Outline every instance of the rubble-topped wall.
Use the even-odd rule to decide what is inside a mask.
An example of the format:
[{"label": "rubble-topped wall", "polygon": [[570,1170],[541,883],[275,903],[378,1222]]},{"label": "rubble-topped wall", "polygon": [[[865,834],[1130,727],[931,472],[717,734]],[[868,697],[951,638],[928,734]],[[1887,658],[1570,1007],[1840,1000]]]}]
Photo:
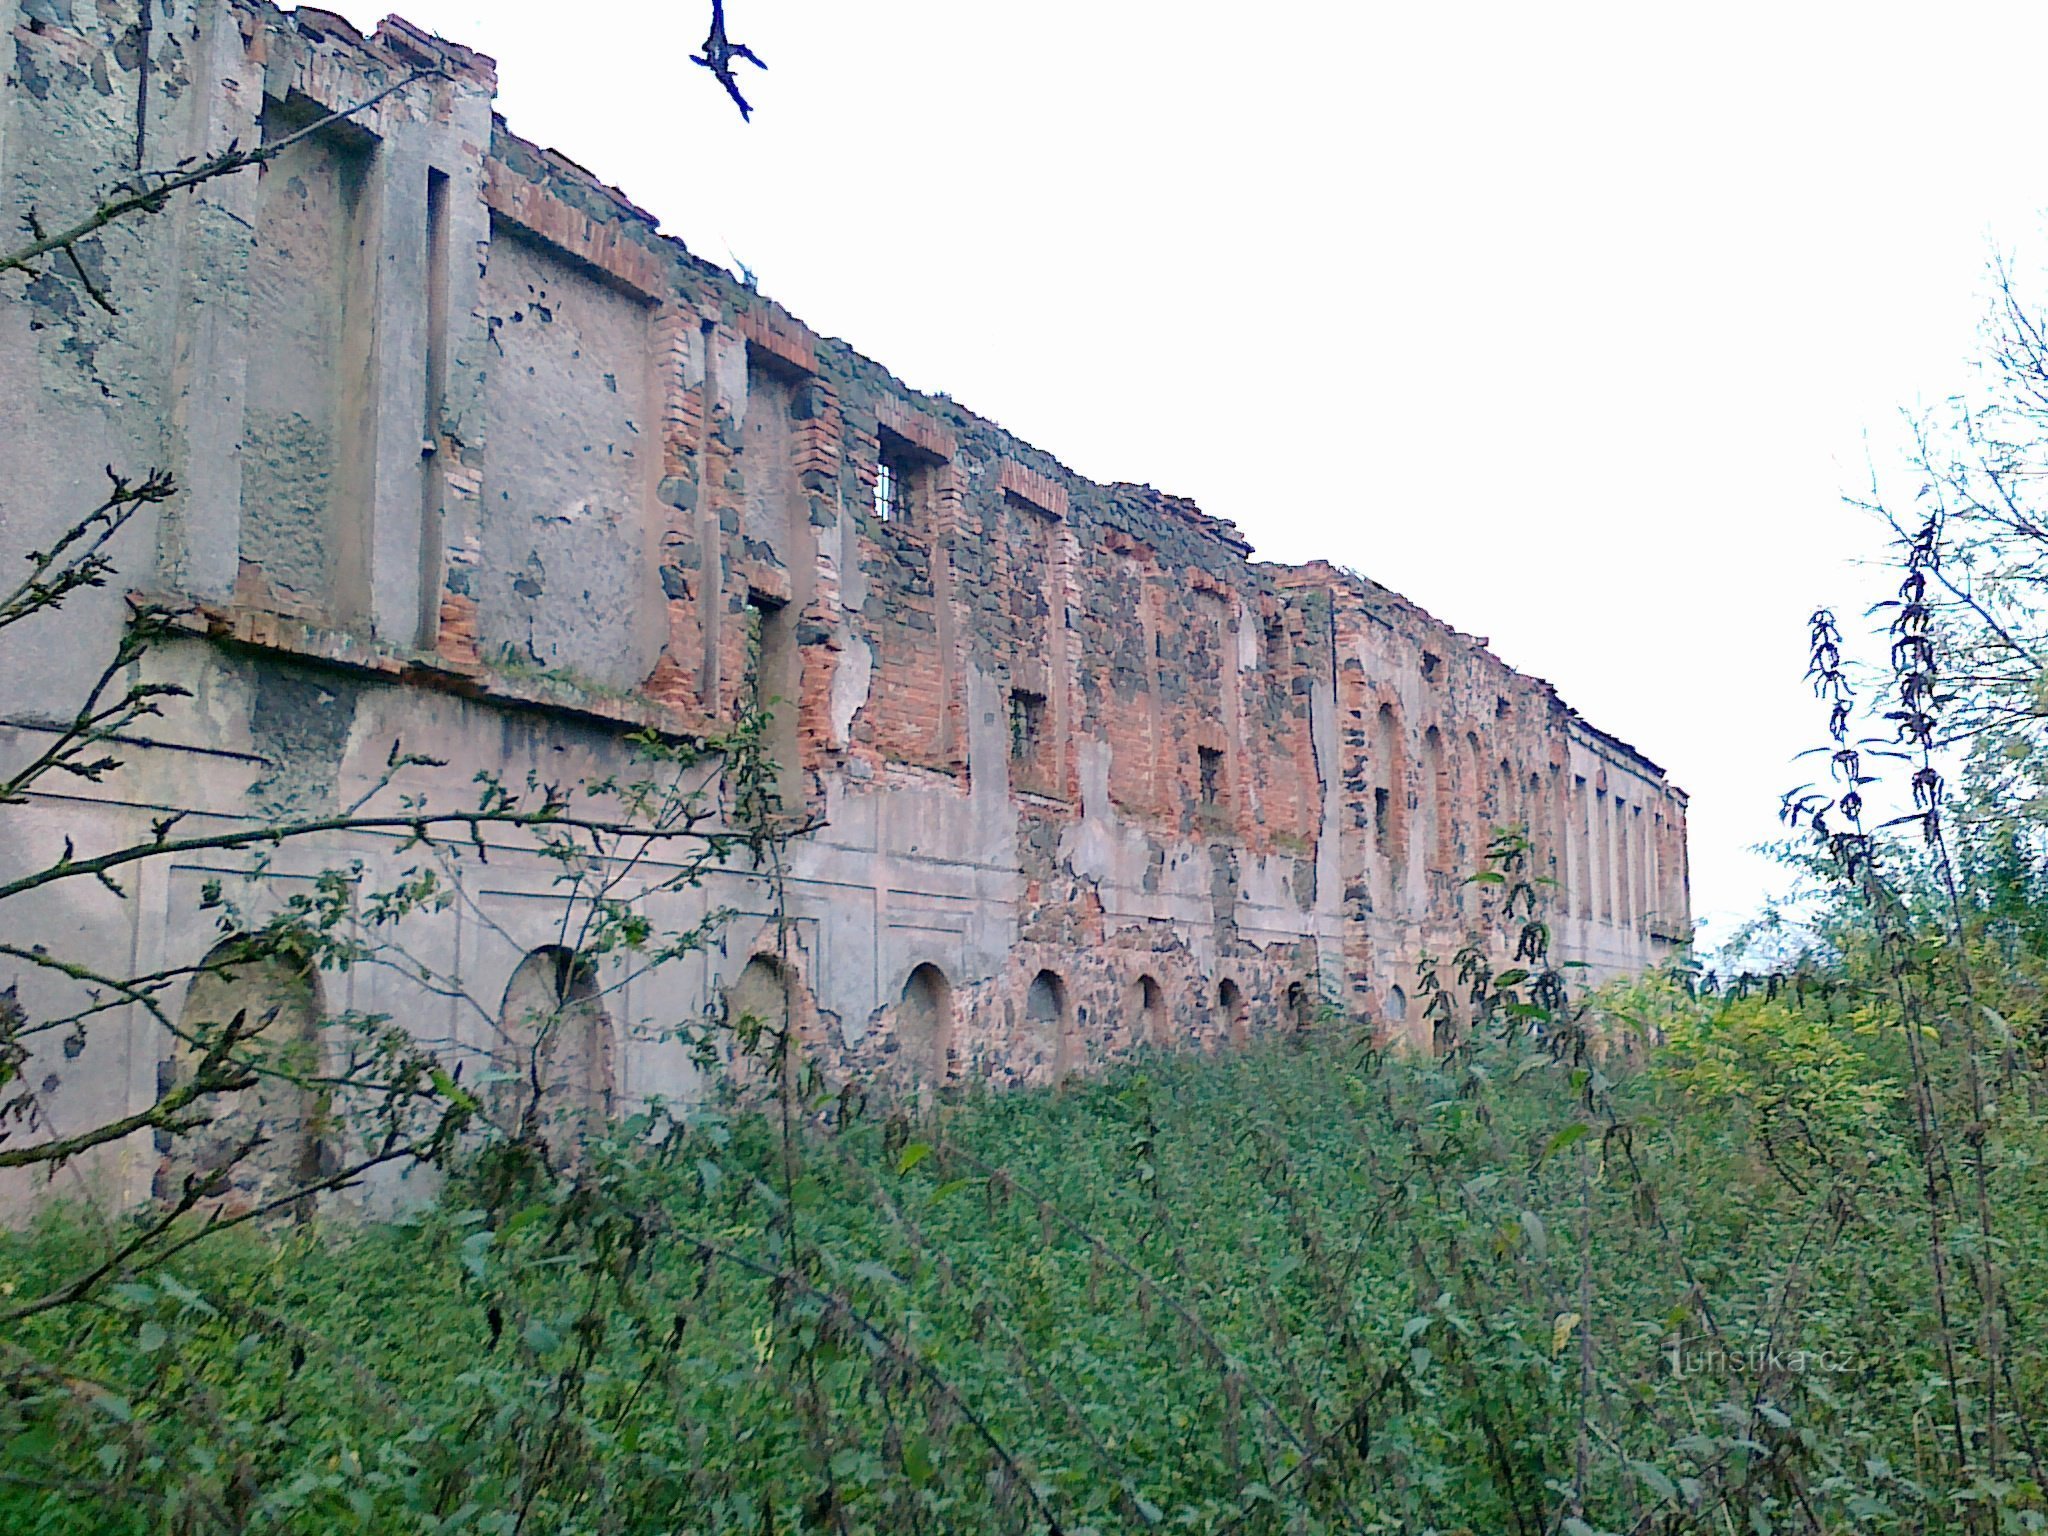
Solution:
[{"label": "rubble-topped wall", "polygon": [[[1482,925],[1470,874],[1493,826],[1527,824],[1558,887],[1562,947],[1606,974],[1644,967],[1687,936],[1683,799],[1642,756],[1578,720],[1553,692],[1385,589],[1332,568],[1259,565],[1234,527],[1146,486],[1095,484],[948,399],[923,395],[690,252],[617,191],[494,119],[492,62],[392,19],[367,38],[330,13],[232,0],[157,0],[151,30],[117,0],[0,0],[13,49],[0,116],[0,193],[14,217],[85,209],[126,169],[299,131],[325,113],[378,97],[256,171],[210,183],[158,216],[108,228],[80,249],[123,313],[105,314],[61,266],[0,293],[0,442],[8,546],[25,550],[93,499],[99,465],[169,464],[184,491],[119,551],[126,584],[182,604],[190,633],[160,663],[197,693],[197,721],[168,722],[114,790],[49,812],[102,842],[159,805],[250,817],[287,787],[295,805],[337,807],[377,774],[395,736],[450,759],[444,775],[607,772],[630,728],[707,735],[751,702],[772,705],[786,802],[822,819],[789,866],[793,948],[779,952],[758,881],[701,897],[740,911],[718,951],[611,999],[608,1102],[699,1091],[700,1078],[660,1029],[733,991],[792,999],[801,1029],[837,1068],[927,1081],[1035,1082],[1152,1044],[1211,1044],[1309,1020],[1324,998],[1410,1034],[1413,963]],[[113,595],[78,608],[45,660],[0,675],[0,718],[18,750],[66,706],[125,616]],[[505,872],[481,931],[446,936],[446,958],[478,993],[501,989],[549,943],[547,871]],[[64,915],[156,955],[199,942],[172,900],[198,873],[168,870],[158,900]],[[129,1060],[96,1078],[107,1103],[130,1100],[153,1079]],[[347,1007],[400,1006],[390,977],[352,982]],[[155,1051],[140,1020],[129,1058]]]}]

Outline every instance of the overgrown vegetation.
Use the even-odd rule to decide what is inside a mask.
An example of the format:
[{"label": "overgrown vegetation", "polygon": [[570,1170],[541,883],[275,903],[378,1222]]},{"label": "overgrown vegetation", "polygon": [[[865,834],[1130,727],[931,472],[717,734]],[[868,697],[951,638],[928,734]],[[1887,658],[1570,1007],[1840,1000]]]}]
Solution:
[{"label": "overgrown vegetation", "polygon": [[[1086,1088],[961,1104],[933,1123],[812,1117],[792,1144],[774,1117],[738,1112],[627,1123],[575,1182],[551,1181],[513,1155],[483,1159],[442,1203],[394,1225],[227,1240],[120,1283],[89,1308],[42,1315],[20,1339],[67,1369],[5,1407],[0,1523],[23,1532],[225,1529],[321,1531],[1221,1530],[1925,1530],[2038,1528],[2037,1411],[2048,1385],[2039,1351],[2010,1352],[1999,1428],[2013,1447],[1995,1481],[1981,1461],[1994,1425],[1965,1424],[1980,1469],[1959,1478],[1948,1438],[1952,1398],[1985,1395],[1974,1377],[1954,1391],[1937,1313],[1903,1041],[1855,986],[1707,999],[1660,978],[1616,996],[1602,1026],[1667,1037],[1634,1071],[1487,1034],[1441,1064],[1384,1057],[1331,1030],[1219,1059],[1158,1057]],[[2039,1172],[2048,1139],[2022,1093],[1996,1127],[2001,1293],[2016,1322],[2048,1305],[2048,1221]],[[7,1288],[22,1296],[61,1274],[90,1235],[56,1212],[4,1254]]]}]

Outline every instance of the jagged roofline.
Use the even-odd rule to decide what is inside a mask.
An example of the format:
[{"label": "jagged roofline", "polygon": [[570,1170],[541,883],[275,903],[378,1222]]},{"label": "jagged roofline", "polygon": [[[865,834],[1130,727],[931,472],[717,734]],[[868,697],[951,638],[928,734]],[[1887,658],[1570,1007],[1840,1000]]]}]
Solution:
[{"label": "jagged roofline", "polygon": [[[944,395],[919,390],[843,339],[813,330],[780,302],[749,290],[745,296],[853,371],[878,377],[938,419],[999,437],[1024,465],[1128,514],[1171,520],[1212,539],[1278,588],[1298,588],[1308,583],[1344,590],[1368,602],[1387,605],[1463,649],[1471,650],[1546,696],[1586,738],[1662,781],[1666,771],[1638,748],[1587,720],[1546,680],[1513,668],[1494,653],[1487,638],[1461,631],[1397,591],[1369,577],[1322,559],[1297,564],[1253,561],[1254,548],[1234,522],[1203,511],[1193,499],[1134,482],[1097,482],[1079,474],[1053,455]],[[389,67],[440,68],[496,93],[497,69],[493,57],[441,37],[394,14],[386,17],[369,37],[333,11],[303,6],[288,11],[263,0],[234,0],[250,17],[290,15],[298,24],[347,41]],[[722,287],[732,285],[731,273],[693,253],[682,238],[662,230],[660,217],[565,153],[520,137],[494,110],[491,155],[497,159],[545,169],[550,180],[568,182],[594,204],[588,211],[638,227],[647,243]],[[1665,781],[1670,792],[1685,804],[1686,792]]]},{"label": "jagged roofline", "polygon": [[1479,655],[1529,687],[1543,694],[1574,728],[1600,746],[1657,778],[1682,806],[1690,802],[1687,793],[1667,779],[1664,768],[1625,740],[1596,726],[1561,697],[1553,683],[1513,667],[1492,651],[1489,638],[1461,631],[1402,594],[1367,576],[1322,559],[1295,565],[1276,562],[1261,564],[1282,585],[1301,585],[1304,581],[1353,595],[1369,604],[1387,606],[1424,628],[1433,630],[1455,645]]}]

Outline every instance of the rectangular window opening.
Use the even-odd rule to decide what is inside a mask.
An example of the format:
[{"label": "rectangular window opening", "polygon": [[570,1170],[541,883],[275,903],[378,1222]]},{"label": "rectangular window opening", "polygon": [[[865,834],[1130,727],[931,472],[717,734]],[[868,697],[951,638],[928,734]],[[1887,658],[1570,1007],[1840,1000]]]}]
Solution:
[{"label": "rectangular window opening", "polygon": [[1386,786],[1375,787],[1374,794],[1373,825],[1375,836],[1382,852],[1386,849],[1390,826],[1391,792]]},{"label": "rectangular window opening", "polygon": [[1221,804],[1223,788],[1223,753],[1217,749],[1202,746],[1199,750],[1199,776],[1201,800],[1204,807],[1214,807]]},{"label": "rectangular window opening", "polygon": [[750,592],[747,601],[748,642],[747,701],[765,720],[762,747],[771,764],[770,789],[779,809],[790,813],[801,809],[803,799],[798,704],[800,655],[798,651],[794,611],[789,604],[758,592]]},{"label": "rectangular window opening", "polygon": [[1010,753],[1012,764],[1033,774],[1041,769],[1046,737],[1046,697],[1042,694],[1025,690],[1012,690],[1010,697]]},{"label": "rectangular window opening", "polygon": [[874,508],[878,522],[889,523],[901,521],[904,515],[903,494],[903,479],[897,466],[885,458],[878,464],[874,493]]},{"label": "rectangular window opening", "polygon": [[885,428],[881,430],[874,489],[874,515],[878,522],[899,525],[912,523],[926,500],[925,492],[929,470],[942,462]]},{"label": "rectangular window opening", "polygon": [[1590,865],[1593,848],[1593,808],[1586,779],[1582,776],[1573,776],[1574,813],[1570,818],[1575,833],[1576,855],[1569,874],[1575,886],[1577,914],[1581,919],[1590,919],[1593,915],[1593,897],[1594,881]]},{"label": "rectangular window opening", "polygon": [[1613,828],[1607,790],[1595,787],[1593,804],[1593,824],[1590,837],[1594,891],[1594,917],[1604,922],[1613,920],[1613,874],[1612,842]]},{"label": "rectangular window opening", "polygon": [[444,473],[439,456],[440,428],[446,393],[450,245],[447,210],[449,179],[445,173],[429,167],[426,187],[427,301],[424,391],[420,451],[422,464],[419,587],[417,622],[418,643],[429,650],[436,644],[444,553],[441,523]]}]

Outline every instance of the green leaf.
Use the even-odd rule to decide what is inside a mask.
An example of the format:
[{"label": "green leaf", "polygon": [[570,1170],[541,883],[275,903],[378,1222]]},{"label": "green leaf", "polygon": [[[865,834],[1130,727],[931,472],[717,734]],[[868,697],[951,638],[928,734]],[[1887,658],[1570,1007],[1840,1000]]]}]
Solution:
[{"label": "green leaf", "polygon": [[854,1266],[854,1273],[874,1285],[888,1287],[899,1287],[902,1283],[901,1278],[883,1264],[872,1260],[861,1262]]},{"label": "green leaf", "polygon": [[493,1231],[487,1229],[473,1233],[463,1241],[460,1252],[461,1264],[474,1279],[482,1280],[486,1273],[488,1261],[487,1254],[497,1235]]},{"label": "green leaf", "polygon": [[1520,1216],[1520,1223],[1534,1255],[1539,1261],[1547,1256],[1547,1230],[1541,1218],[1535,1212],[1524,1210]]},{"label": "green leaf", "polygon": [[481,1107],[477,1098],[460,1084],[443,1069],[436,1067],[429,1071],[430,1081],[436,1092],[453,1105],[474,1114]]},{"label": "green leaf", "polygon": [[896,1171],[899,1176],[906,1175],[927,1157],[931,1151],[930,1144],[922,1142],[912,1142],[904,1148],[897,1161]]},{"label": "green leaf", "polygon": [[522,1333],[522,1338],[528,1347],[538,1354],[545,1354],[559,1347],[562,1341],[559,1335],[546,1323],[537,1318],[530,1321]]},{"label": "green leaf", "polygon": [[1678,1503],[1678,1491],[1671,1479],[1655,1466],[1647,1462],[1635,1461],[1629,1464],[1631,1472],[1660,1499],[1674,1505]]},{"label": "green leaf", "polygon": [[177,1280],[175,1276],[168,1273],[159,1273],[156,1278],[157,1287],[167,1296],[180,1303],[182,1307],[210,1316],[217,1315],[216,1309],[196,1291]]},{"label": "green leaf", "polygon": [[137,1347],[142,1353],[152,1354],[162,1349],[168,1340],[168,1334],[164,1327],[155,1321],[146,1321],[139,1330],[137,1337]]},{"label": "green leaf", "polygon": [[1540,1162],[1569,1147],[1585,1137],[1589,1131],[1589,1126],[1583,1122],[1574,1122],[1556,1132],[1546,1145],[1538,1160]]},{"label": "green leaf", "polygon": [[125,1398],[103,1393],[95,1396],[92,1400],[94,1405],[111,1418],[120,1423],[132,1422],[134,1410]]},{"label": "green leaf", "polygon": [[913,1432],[905,1437],[902,1447],[901,1457],[904,1473],[913,1486],[922,1487],[930,1483],[935,1471],[928,1442],[922,1434]]}]

